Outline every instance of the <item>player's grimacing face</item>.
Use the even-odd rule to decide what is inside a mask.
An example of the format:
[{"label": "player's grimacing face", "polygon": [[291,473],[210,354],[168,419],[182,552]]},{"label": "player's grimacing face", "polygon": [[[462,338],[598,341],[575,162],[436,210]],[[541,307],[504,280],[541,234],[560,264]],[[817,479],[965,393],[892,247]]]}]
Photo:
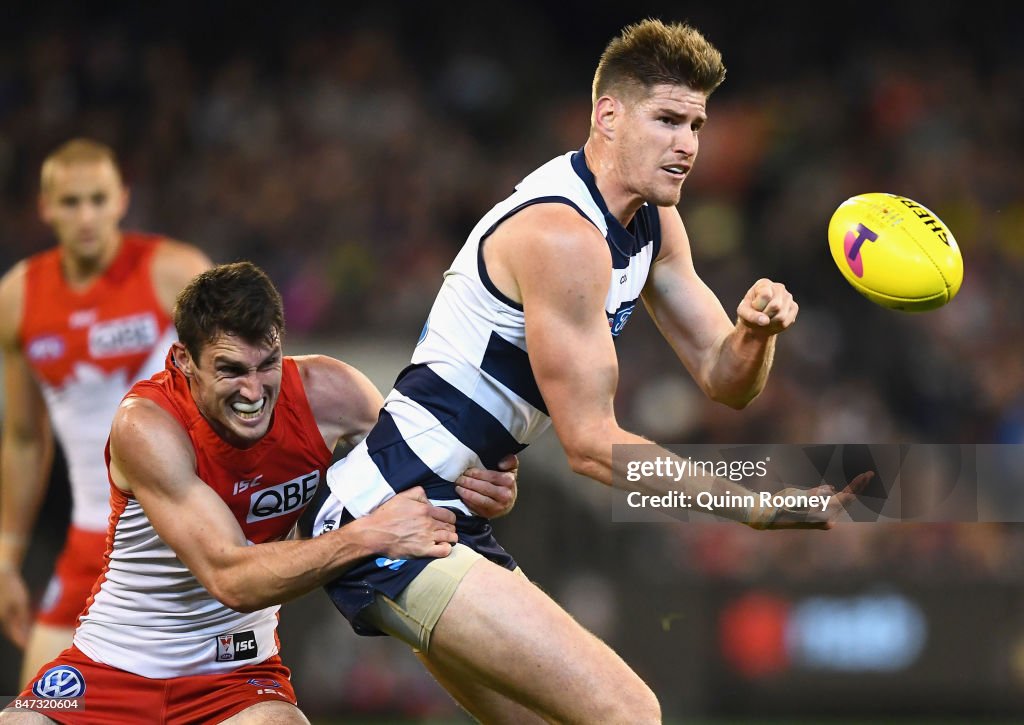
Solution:
[{"label": "player's grimacing face", "polygon": [[264,343],[254,344],[230,333],[220,333],[213,341],[203,346],[198,362],[192,358],[191,373],[191,388],[198,407],[214,429],[225,441],[239,448],[246,448],[258,442],[269,430],[275,405],[280,393],[283,371],[283,355],[280,337],[275,335],[273,344]]},{"label": "player's grimacing face", "polygon": [[108,161],[55,164],[40,195],[39,206],[42,220],[51,227],[64,251],[78,259],[88,261],[102,258],[116,242],[119,225],[127,210],[128,194],[114,165]]},{"label": "player's grimacing face", "polygon": [[707,95],[683,85],[660,84],[651,88],[647,96],[633,102],[624,103],[623,117],[617,129],[618,164],[622,172],[623,180],[631,190],[648,202],[658,206],[673,206],[679,203],[682,184],[695,162],[699,148],[699,133],[707,118],[706,111]]}]

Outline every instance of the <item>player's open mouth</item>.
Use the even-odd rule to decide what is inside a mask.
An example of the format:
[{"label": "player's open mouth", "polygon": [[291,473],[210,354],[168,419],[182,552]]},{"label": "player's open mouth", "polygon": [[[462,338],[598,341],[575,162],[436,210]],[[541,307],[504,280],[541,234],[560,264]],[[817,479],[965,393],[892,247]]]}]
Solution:
[{"label": "player's open mouth", "polygon": [[671,165],[662,167],[662,169],[674,177],[680,179],[684,178],[689,169],[689,166],[683,165]]},{"label": "player's open mouth", "polygon": [[231,407],[235,414],[243,420],[250,421],[256,420],[262,415],[266,402],[266,397],[262,397],[259,401],[248,403],[237,401],[232,403]]}]

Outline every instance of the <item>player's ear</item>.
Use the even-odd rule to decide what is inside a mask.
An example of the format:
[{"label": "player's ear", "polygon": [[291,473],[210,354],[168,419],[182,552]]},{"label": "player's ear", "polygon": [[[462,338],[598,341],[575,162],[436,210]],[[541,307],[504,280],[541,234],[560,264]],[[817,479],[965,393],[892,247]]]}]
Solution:
[{"label": "player's ear", "polygon": [[45,192],[41,192],[37,198],[37,210],[39,218],[46,224],[52,224],[53,216],[50,204]]},{"label": "player's ear", "polygon": [[179,342],[174,342],[172,346],[172,358],[177,368],[188,378],[192,377],[194,370],[194,363],[191,355],[183,343]]},{"label": "player's ear", "polygon": [[614,138],[615,127],[617,119],[621,113],[621,105],[619,101],[611,96],[606,95],[600,97],[595,104],[593,114],[592,123],[597,132],[609,139]]},{"label": "player's ear", "polygon": [[118,222],[122,221],[127,214],[129,206],[130,206],[131,194],[129,187],[123,186],[120,192],[118,202]]}]

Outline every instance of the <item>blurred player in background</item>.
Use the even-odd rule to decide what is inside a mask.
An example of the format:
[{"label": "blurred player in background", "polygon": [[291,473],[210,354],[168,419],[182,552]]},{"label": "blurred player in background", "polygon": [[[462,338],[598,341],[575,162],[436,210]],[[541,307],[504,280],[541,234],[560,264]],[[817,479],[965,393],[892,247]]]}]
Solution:
[{"label": "blurred player in background", "polygon": [[[102,567],[109,507],[109,490],[102,452],[114,411],[131,384],[158,371],[175,333],[170,319],[175,297],[192,277],[210,266],[209,259],[195,247],[158,236],[120,230],[130,200],[112,149],[89,139],[75,139],[54,150],[42,164],[39,209],[42,220],[54,230],[58,246],[17,263],[0,281],[0,347],[3,353],[5,407],[0,470],[0,622],[6,635],[25,651],[22,668],[23,683],[45,662],[70,645],[77,618]],[[70,530],[33,624],[29,595],[20,570],[50,477],[53,449],[53,428],[68,464],[72,504]]]},{"label": "blurred player in background", "polygon": [[[776,336],[795,323],[799,307],[783,285],[763,278],[751,285],[732,319],[694,270],[688,238],[677,209],[682,185],[695,163],[708,97],[726,75],[719,52],[692,27],[647,21],[628,28],[605,49],[594,78],[591,129],[585,147],[541,166],[478,223],[446,275],[410,365],[400,375],[377,424],[360,446],[327,473],[332,493],[314,521],[314,535],[343,517],[362,516],[407,487],[423,486],[432,502],[456,510],[460,542],[445,560],[372,561],[354,568],[326,590],[360,634],[390,633],[411,645],[434,675],[468,711],[484,722],[659,723],[660,703],[644,682],[606,645],[584,629],[518,570],[511,556],[494,539],[489,522],[474,516],[457,500],[454,477],[468,465],[491,464],[507,453],[521,450],[552,423],[575,471],[607,485],[613,482],[612,446],[648,442],[618,426],[613,407],[619,368],[614,343],[642,298],[662,333],[703,391],[712,399],[742,409],[762,391],[772,364]],[[848,489],[817,514],[759,506],[731,511],[735,519],[758,528],[829,527],[852,494]],[[707,480],[681,481],[649,481],[651,494],[689,486],[691,495],[710,488]],[[751,492],[727,481],[716,481],[720,493],[747,494]],[[836,493],[824,485],[812,493]]]},{"label": "blurred player in background", "polygon": [[[306,723],[296,704],[288,670],[281,662],[276,632],[278,605],[330,580],[355,561],[369,557],[446,556],[455,540],[454,513],[428,504],[422,489],[410,489],[359,522],[309,541],[286,540],[316,492],[337,445],[352,447],[372,428],[382,404],[381,394],[360,371],[326,356],[284,357],[282,347],[284,320],[281,298],[266,275],[249,262],[218,266],[194,279],[179,296],[174,323],[180,338],[172,347],[163,372],[135,384],[114,415],[107,451],[113,509],[109,525],[110,555],[69,649],[40,671],[22,697],[84,697],[83,711],[46,712],[60,722],[102,725],[187,722]],[[503,461],[512,472],[466,471],[482,480],[460,479],[486,501],[476,510],[484,516],[502,515],[513,505],[514,494],[495,501],[486,494],[493,489],[515,494],[515,456]],[[0,720],[42,721],[42,715],[7,712]]]}]

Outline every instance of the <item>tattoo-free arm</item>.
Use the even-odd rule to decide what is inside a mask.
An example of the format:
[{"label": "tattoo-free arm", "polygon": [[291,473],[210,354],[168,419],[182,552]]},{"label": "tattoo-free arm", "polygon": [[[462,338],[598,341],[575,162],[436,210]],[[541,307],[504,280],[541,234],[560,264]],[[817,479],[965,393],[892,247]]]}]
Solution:
[{"label": "tattoo-free arm", "polygon": [[699,277],[694,269],[688,237],[677,210],[673,208],[661,208],[662,250],[652,269],[643,294],[644,302],[662,334],[703,391],[712,399],[738,409],[746,406],[761,392],[767,380],[773,361],[776,334],[795,322],[798,306],[782,285],[763,279],[754,284],[738,306],[736,323],[731,321],[716,296]]},{"label": "tattoo-free arm", "polygon": [[452,513],[427,504],[420,489],[396,498],[368,517],[311,540],[287,540],[248,546],[242,531],[228,507],[213,490],[197,477],[191,442],[176,420],[149,400],[128,399],[117,412],[110,436],[111,476],[117,486],[134,494],[156,531],[214,597],[236,611],[251,611],[289,600],[326,583],[362,558],[378,552],[393,557],[447,555],[455,538]]},{"label": "tattoo-free arm", "polygon": [[[488,270],[505,284],[505,293],[523,302],[527,342],[532,369],[555,429],[574,471],[608,485],[626,482],[628,461],[613,458],[614,445],[645,444],[646,454],[675,460],[675,455],[620,427],[613,406],[618,380],[617,360],[604,308],[612,266],[606,242],[589,223],[557,205],[539,205],[522,211],[503,224],[488,243],[495,242],[487,258]],[[836,505],[825,511],[796,521],[778,517],[779,510],[756,505],[718,510],[721,514],[760,528],[801,527],[827,528],[842,511],[838,496]],[[652,476],[644,479],[636,488],[654,495],[677,490],[692,496],[705,491],[741,498],[752,491],[723,478]]]},{"label": "tattoo-free arm", "polygon": [[44,400],[18,340],[18,330],[23,313],[25,263],[20,263],[0,280],[0,351],[3,355],[3,393],[5,410],[0,448],[0,587],[0,625],[11,640],[20,647],[26,644],[31,622],[31,613],[28,592],[20,570],[49,482],[54,449],[54,443]]}]

